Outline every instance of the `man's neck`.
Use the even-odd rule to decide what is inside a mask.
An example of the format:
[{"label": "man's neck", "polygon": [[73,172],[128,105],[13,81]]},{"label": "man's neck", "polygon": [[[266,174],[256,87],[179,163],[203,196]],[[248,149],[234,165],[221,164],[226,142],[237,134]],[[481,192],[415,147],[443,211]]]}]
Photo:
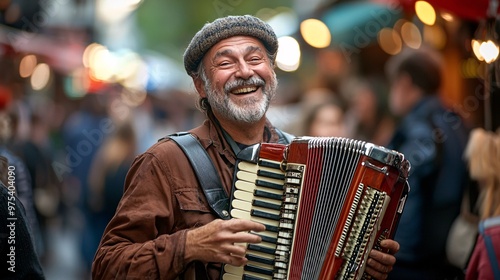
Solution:
[{"label": "man's neck", "polygon": [[256,123],[249,124],[247,123],[237,123],[223,119],[217,118],[221,126],[231,137],[234,141],[241,144],[250,145],[262,142],[263,141],[264,129],[266,121],[265,117]]}]

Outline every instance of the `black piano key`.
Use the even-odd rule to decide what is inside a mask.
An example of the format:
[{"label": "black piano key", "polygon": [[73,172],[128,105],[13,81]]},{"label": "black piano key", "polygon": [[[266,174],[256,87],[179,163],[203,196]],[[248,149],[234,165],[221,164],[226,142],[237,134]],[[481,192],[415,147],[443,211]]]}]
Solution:
[{"label": "black piano key", "polygon": [[276,179],[280,180],[284,180],[285,176],[284,174],[277,173],[271,172],[264,170],[258,170],[257,173],[258,177],[259,176]]},{"label": "black piano key", "polygon": [[248,275],[244,274],[242,277],[242,280],[265,280],[265,278],[255,277],[257,276]]},{"label": "black piano key", "polygon": [[280,215],[277,215],[258,210],[252,209],[250,213],[251,213],[252,216],[265,218],[267,219],[279,221],[280,219]]},{"label": "black piano key", "polygon": [[252,233],[261,237],[262,242],[266,242],[274,244],[278,243],[277,242],[277,238],[275,238],[267,236],[261,234],[253,233],[252,231]]},{"label": "black piano key", "polygon": [[268,247],[261,246],[256,244],[249,244],[247,248],[248,250],[255,251],[268,254],[274,255],[276,250]]},{"label": "black piano key", "polygon": [[276,232],[276,234],[279,230],[280,229],[276,226],[273,226],[265,224],[265,227],[267,231]]},{"label": "black piano key", "polygon": [[268,167],[275,169],[276,169],[280,170],[281,168],[281,164],[279,163],[272,162],[260,160],[258,163],[259,166]]},{"label": "black piano key", "polygon": [[259,190],[255,190],[254,192],[254,196],[260,197],[264,197],[267,198],[281,201],[282,199],[282,195],[280,194],[276,194],[263,191]]},{"label": "black piano key", "polygon": [[258,273],[271,276],[273,275],[273,270],[262,268],[252,265],[249,264],[244,266],[244,270],[247,271],[251,272]]},{"label": "black piano key", "polygon": [[271,259],[255,255],[253,255],[250,253],[251,254],[247,254],[246,257],[249,261],[253,261],[259,263],[270,265],[274,265],[274,259]]},{"label": "black piano key", "polygon": [[278,184],[269,182],[262,180],[256,180],[255,183],[255,185],[265,187],[279,190],[283,190],[284,187],[283,184]]},{"label": "black piano key", "polygon": [[270,203],[263,201],[254,199],[252,202],[252,205],[261,207],[269,209],[279,210],[281,209],[281,205],[277,204]]}]

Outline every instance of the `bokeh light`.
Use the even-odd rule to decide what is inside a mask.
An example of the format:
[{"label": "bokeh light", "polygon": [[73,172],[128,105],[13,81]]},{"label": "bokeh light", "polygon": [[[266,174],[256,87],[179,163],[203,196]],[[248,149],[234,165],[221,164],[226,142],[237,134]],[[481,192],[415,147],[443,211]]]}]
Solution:
[{"label": "bokeh light", "polygon": [[417,16],[424,24],[429,25],[434,25],[436,20],[436,13],[432,5],[425,1],[416,1],[415,4],[415,11],[417,15]]},{"label": "bokeh light", "polygon": [[93,78],[104,81],[111,81],[115,74],[115,70],[117,62],[117,60],[114,54],[110,52],[107,48],[99,48],[94,54],[91,58],[90,64],[91,76]]},{"label": "bokeh light", "polygon": [[89,68],[93,66],[91,65],[94,60],[95,53],[102,49],[106,49],[107,48],[97,43],[92,43],[86,47],[83,54],[82,61],[84,66]]},{"label": "bokeh light", "polygon": [[[290,8],[286,7],[278,7],[274,9],[269,9],[272,11],[267,13],[269,15],[263,15],[262,19],[266,21],[273,29],[278,37],[284,36],[288,36],[296,32],[299,22],[298,16],[294,10]],[[269,14],[273,14],[272,16]]]},{"label": "bokeh light", "polygon": [[411,22],[405,22],[401,27],[401,37],[403,41],[408,47],[416,49],[420,48],[420,47],[422,43],[422,36],[417,26]]},{"label": "bokeh light", "polygon": [[481,54],[480,50],[481,42],[475,39],[472,39],[471,42],[471,46],[474,54],[477,58],[478,60],[483,61],[484,61],[484,59]]},{"label": "bokeh light", "polygon": [[50,80],[51,75],[50,66],[45,63],[40,63],[35,67],[31,76],[31,80],[30,80],[32,88],[37,91],[44,89],[48,84]]},{"label": "bokeh light", "polygon": [[301,51],[299,44],[295,38],[288,36],[284,36],[279,38],[278,39],[279,46],[278,50],[276,60],[277,65],[281,70],[289,72],[297,70],[300,64]]},{"label": "bokeh light", "polygon": [[37,64],[37,57],[34,55],[26,55],[21,59],[19,67],[19,75],[24,78],[31,76]]},{"label": "bokeh light", "polygon": [[452,14],[445,12],[441,12],[441,14],[440,14],[442,18],[446,21],[450,22],[454,21],[455,18],[454,17]]},{"label": "bokeh light", "polygon": [[123,19],[136,9],[141,4],[142,0],[123,0],[119,1],[113,0],[96,0],[96,10],[98,18],[105,22],[111,23],[118,22]]},{"label": "bokeh light", "polygon": [[331,34],[329,29],[326,24],[321,21],[317,19],[308,19],[303,21],[300,25],[300,31],[302,36],[307,43],[313,47],[318,48],[324,48],[329,46],[331,42]]},{"label": "bokeh light", "polygon": [[473,58],[469,58],[462,62],[461,69],[463,79],[464,78],[477,78],[478,76],[478,69],[480,66],[478,60]]},{"label": "bokeh light", "polygon": [[490,63],[494,62],[497,58],[499,54],[499,48],[493,41],[489,40],[485,42],[482,42],[479,48],[479,52],[486,63]]},{"label": "bokeh light", "polygon": [[390,28],[383,28],[378,34],[377,40],[382,50],[389,54],[394,55],[398,54],[402,49],[402,41],[400,36],[394,29]]}]

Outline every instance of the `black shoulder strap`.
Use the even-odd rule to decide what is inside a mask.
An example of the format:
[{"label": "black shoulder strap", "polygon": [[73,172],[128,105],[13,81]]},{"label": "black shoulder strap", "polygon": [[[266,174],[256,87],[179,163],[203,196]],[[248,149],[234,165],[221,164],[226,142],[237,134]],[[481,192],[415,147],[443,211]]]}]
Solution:
[{"label": "black shoulder strap", "polygon": [[214,212],[222,219],[230,219],[229,211],[229,199],[225,191],[222,186],[221,180],[217,171],[214,166],[212,161],[208,154],[201,144],[191,133],[185,132],[169,135],[168,137],[176,142],[186,155],[190,162],[193,169],[202,188],[209,205]]}]

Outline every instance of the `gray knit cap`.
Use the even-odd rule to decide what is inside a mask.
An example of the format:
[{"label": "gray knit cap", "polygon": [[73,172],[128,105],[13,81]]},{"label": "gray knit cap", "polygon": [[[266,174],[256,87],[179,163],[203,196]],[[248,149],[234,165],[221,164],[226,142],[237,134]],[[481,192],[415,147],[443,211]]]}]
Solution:
[{"label": "gray knit cap", "polygon": [[210,23],[206,23],[200,31],[198,31],[192,39],[184,54],[184,65],[187,72],[191,77],[196,72],[199,65],[207,51],[213,46],[222,40],[235,36],[250,36],[255,37],[262,42],[271,56],[271,60],[274,62],[278,47],[278,43],[276,35],[271,26],[258,18],[250,15],[245,15],[241,16],[229,16],[217,19]]}]

